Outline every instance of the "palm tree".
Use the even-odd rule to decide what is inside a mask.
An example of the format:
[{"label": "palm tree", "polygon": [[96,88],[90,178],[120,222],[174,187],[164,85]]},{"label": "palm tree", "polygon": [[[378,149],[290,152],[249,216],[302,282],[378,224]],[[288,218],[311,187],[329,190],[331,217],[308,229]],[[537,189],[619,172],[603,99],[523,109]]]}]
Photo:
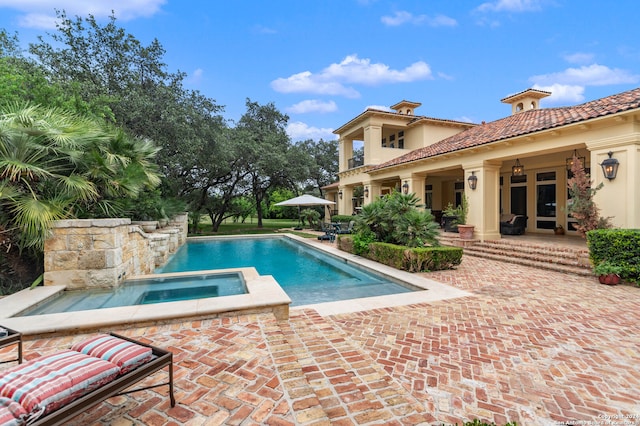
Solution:
[{"label": "palm tree", "polygon": [[116,206],[119,198],[134,197],[144,188],[157,186],[160,180],[155,165],[151,162],[157,151],[150,141],[131,138],[120,130],[108,127],[97,121],[63,110],[31,105],[13,105],[0,112],[0,231],[20,248],[41,251],[54,220],[76,217],[80,214],[108,216],[110,206]]}]

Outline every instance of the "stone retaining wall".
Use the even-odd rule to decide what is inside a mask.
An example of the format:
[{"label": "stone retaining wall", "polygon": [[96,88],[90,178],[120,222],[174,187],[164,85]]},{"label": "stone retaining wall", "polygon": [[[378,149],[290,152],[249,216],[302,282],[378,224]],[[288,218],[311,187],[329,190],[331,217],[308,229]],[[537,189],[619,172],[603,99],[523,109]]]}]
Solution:
[{"label": "stone retaining wall", "polygon": [[164,264],[173,253],[186,242],[188,227],[187,214],[181,214],[175,218],[164,228],[158,229],[152,233],[146,233],[137,225],[132,225],[130,219],[79,219],[55,221],[53,228],[53,235],[46,241],[44,257],[45,264],[44,285],[66,285],[68,289],[74,289],[90,287],[116,287],[126,278],[152,273],[155,268]]}]

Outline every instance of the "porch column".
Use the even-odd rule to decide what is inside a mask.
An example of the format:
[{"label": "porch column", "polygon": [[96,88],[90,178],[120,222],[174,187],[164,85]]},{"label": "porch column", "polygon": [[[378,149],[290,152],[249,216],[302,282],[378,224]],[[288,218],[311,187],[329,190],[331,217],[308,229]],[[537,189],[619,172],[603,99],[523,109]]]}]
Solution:
[{"label": "porch column", "polygon": [[[501,239],[499,224],[500,211],[499,208],[499,190],[500,164],[496,164],[487,162],[481,164],[469,164],[463,165],[464,169],[465,192],[469,203],[467,223],[475,226],[474,237],[482,241],[487,240]],[[468,178],[472,175],[472,171],[477,178],[477,186],[475,190],[469,189]]]},{"label": "porch column", "polygon": [[426,177],[419,175],[412,174],[410,175],[401,176],[401,185],[400,190],[404,193],[403,185],[408,184],[408,194],[414,193],[418,199],[418,204],[424,204],[425,190],[425,185]]},{"label": "porch column", "polygon": [[381,144],[382,136],[382,126],[370,125],[364,128],[364,164],[379,164],[383,161],[381,156],[382,150]]},{"label": "porch column", "polygon": [[339,171],[341,172],[349,169],[348,160],[353,157],[353,140],[346,140],[342,138],[339,141]]},{"label": "porch column", "polygon": [[[615,227],[634,229],[640,228],[640,183],[640,132],[619,141],[619,145],[615,146],[611,141],[597,141],[587,143],[587,147],[590,151],[591,161],[591,171],[590,176],[593,182],[593,188],[603,183],[603,187],[594,195],[594,200],[600,211],[601,217],[611,217],[611,221]],[[612,152],[612,157],[618,160],[619,166],[616,178],[610,181],[604,177],[600,164],[609,157],[607,152]]]},{"label": "porch column", "polygon": [[339,189],[339,195],[342,191],[342,197],[338,196],[338,214],[343,215],[352,215],[352,207],[353,187],[345,186],[340,186]]},{"label": "porch column", "polygon": [[[375,201],[376,200],[381,196],[382,186],[379,182],[372,181],[368,184],[369,186],[369,202],[371,202]],[[365,204],[368,204],[368,202],[365,202]]]}]

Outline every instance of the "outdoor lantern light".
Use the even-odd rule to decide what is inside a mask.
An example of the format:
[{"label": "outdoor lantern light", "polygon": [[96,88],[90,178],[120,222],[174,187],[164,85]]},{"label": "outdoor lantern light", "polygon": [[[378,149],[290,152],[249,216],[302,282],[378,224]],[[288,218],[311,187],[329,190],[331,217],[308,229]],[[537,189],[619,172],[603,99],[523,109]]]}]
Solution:
[{"label": "outdoor lantern light", "polygon": [[514,166],[512,166],[512,176],[522,176],[524,173],[524,166],[520,164],[519,159],[516,159],[516,162]]},{"label": "outdoor lantern light", "polygon": [[344,198],[343,197],[343,193],[341,189],[338,193],[340,199]]},{"label": "outdoor lantern light", "polygon": [[468,177],[468,183],[471,190],[475,190],[477,187],[478,177],[476,176],[474,171],[472,171],[471,174],[472,175]]},{"label": "outdoor lantern light", "polygon": [[406,180],[402,186],[402,189],[404,194],[408,194],[409,186],[407,181]]},{"label": "outdoor lantern light", "polygon": [[369,194],[369,190],[368,187],[365,187],[364,190],[364,194],[365,198],[368,198]]},{"label": "outdoor lantern light", "polygon": [[617,172],[619,166],[619,162],[616,158],[612,158],[613,152],[609,150],[608,155],[610,157],[601,162],[601,165],[605,178],[611,181],[616,178]]},{"label": "outdoor lantern light", "polygon": [[585,164],[585,157],[579,157],[576,149],[574,149],[574,152],[572,157],[567,157],[566,160],[566,169],[571,172],[573,165],[574,158],[575,158],[579,159],[581,163],[583,168],[584,168]]}]

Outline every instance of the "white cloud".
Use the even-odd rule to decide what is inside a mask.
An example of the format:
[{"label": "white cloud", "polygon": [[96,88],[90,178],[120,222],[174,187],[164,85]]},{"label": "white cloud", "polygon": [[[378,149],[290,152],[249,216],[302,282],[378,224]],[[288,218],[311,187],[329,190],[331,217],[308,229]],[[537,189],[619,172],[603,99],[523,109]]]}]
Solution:
[{"label": "white cloud", "polygon": [[540,0],[495,0],[497,1],[487,2],[480,5],[477,10],[481,12],[527,12],[540,10],[542,1]]},{"label": "white cloud", "polygon": [[195,85],[199,84],[202,80],[204,75],[204,70],[201,68],[197,68],[187,77],[187,81],[191,84]]},{"label": "white cloud", "polygon": [[334,129],[328,128],[320,128],[314,127],[302,122],[292,122],[287,125],[287,133],[293,141],[299,141],[311,139],[316,140],[322,139],[327,140],[332,140],[338,137],[332,133]]},{"label": "white cloud", "polygon": [[578,103],[583,101],[585,88],[584,86],[576,85],[554,84],[545,86],[536,84],[532,88],[539,90],[547,91],[553,93],[542,101],[546,103],[555,104]]},{"label": "white cloud", "polygon": [[419,15],[414,15],[406,11],[396,11],[393,16],[384,16],[380,19],[382,23],[388,26],[399,26],[406,23],[417,25],[426,24],[433,27],[448,26],[456,26],[458,22],[454,19],[443,15],[439,15],[432,17],[423,14]]},{"label": "white cloud", "polygon": [[333,81],[327,81],[326,76],[321,75],[313,75],[310,71],[305,71],[286,78],[280,78],[271,82],[271,86],[275,91],[283,93],[309,93],[329,95],[338,95],[350,98],[356,98],[360,96],[359,92],[352,88],[345,87],[341,83]]},{"label": "white cloud", "polygon": [[166,0],[111,0],[107,2],[102,1],[96,2],[72,0],[0,0],[0,7],[15,9],[25,14],[18,18],[20,25],[24,27],[50,29],[55,27],[55,10],[64,10],[69,17],[93,15],[97,18],[107,17],[114,11],[116,18],[126,21],[141,17],[149,17],[159,12],[162,5],[166,3]]},{"label": "white cloud", "polygon": [[257,25],[253,28],[256,33],[263,34],[269,34],[269,35],[273,34],[277,34],[277,31],[274,29],[261,25]]},{"label": "white cloud", "polygon": [[576,52],[576,53],[564,55],[564,58],[566,62],[578,64],[592,63],[594,58],[594,54],[590,53]]},{"label": "white cloud", "polygon": [[598,86],[618,84],[634,84],[640,81],[640,75],[630,73],[629,71],[615,68],[613,69],[603,65],[595,64],[576,68],[569,68],[561,72],[532,76],[529,80],[539,85],[551,85],[555,84],[566,85]]},{"label": "white cloud", "polygon": [[318,100],[304,100],[287,108],[286,112],[301,114],[313,112],[321,113],[325,113],[337,111],[337,104],[333,101],[325,102]]},{"label": "white cloud", "polygon": [[402,70],[393,70],[388,65],[380,63],[373,63],[368,59],[361,59],[354,55],[349,55],[341,62],[332,64],[316,74],[306,71],[295,74],[287,78],[280,78],[271,82],[271,86],[275,91],[283,93],[311,93],[329,95],[338,95],[350,98],[356,98],[360,96],[357,90],[343,83],[374,86],[382,84],[408,82],[433,78],[429,65],[422,61],[416,62]]},{"label": "white cloud", "polygon": [[56,28],[57,18],[52,15],[48,15],[33,13],[28,13],[18,18],[18,23],[20,27],[27,28],[32,28],[41,29],[52,30]]}]

